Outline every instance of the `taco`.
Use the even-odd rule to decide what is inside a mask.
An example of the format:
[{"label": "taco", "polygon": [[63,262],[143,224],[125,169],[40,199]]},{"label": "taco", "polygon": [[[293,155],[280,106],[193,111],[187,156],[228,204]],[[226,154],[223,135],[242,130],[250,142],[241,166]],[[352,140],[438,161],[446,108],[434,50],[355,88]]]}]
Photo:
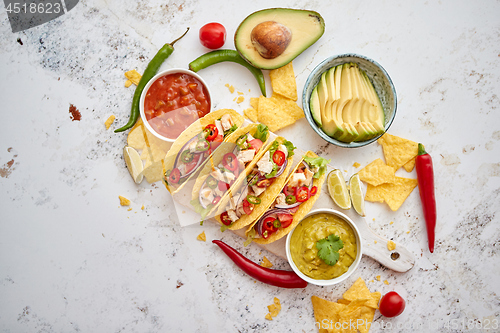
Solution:
[{"label": "taco", "polygon": [[267,126],[260,124],[253,124],[240,128],[235,131],[228,140],[218,148],[200,172],[193,186],[191,204],[194,208],[196,212],[200,214],[203,219],[210,216],[217,209],[220,204],[228,202],[225,199],[231,188],[238,188],[245,179],[246,181],[247,169],[251,169],[264,153],[269,140],[269,132]]},{"label": "taco", "polygon": [[227,203],[220,206],[216,214],[215,219],[220,223],[224,225],[223,229],[229,228],[233,230],[240,229],[251,223],[263,213],[272,202],[282,188],[287,178],[289,172],[292,166],[294,151],[296,149],[291,142],[282,137],[278,137],[270,144],[269,144],[260,158],[248,172],[246,177],[246,181],[242,182],[240,189],[234,189],[228,194]]},{"label": "taco", "polygon": [[221,143],[228,140],[231,134],[239,128],[243,124],[244,118],[234,110],[228,109],[221,109],[208,114],[191,125],[185,130],[181,134],[172,145],[164,160],[164,180],[168,190],[172,193],[177,191],[193,176],[199,171],[209,157]]},{"label": "taco", "polygon": [[318,156],[309,150],[288,177],[284,185],[275,199],[267,209],[246,231],[247,240],[244,245],[246,245],[253,241],[260,244],[266,244],[271,243],[287,235],[303,218],[310,210],[319,196],[321,189],[326,177],[326,166],[330,161]]}]

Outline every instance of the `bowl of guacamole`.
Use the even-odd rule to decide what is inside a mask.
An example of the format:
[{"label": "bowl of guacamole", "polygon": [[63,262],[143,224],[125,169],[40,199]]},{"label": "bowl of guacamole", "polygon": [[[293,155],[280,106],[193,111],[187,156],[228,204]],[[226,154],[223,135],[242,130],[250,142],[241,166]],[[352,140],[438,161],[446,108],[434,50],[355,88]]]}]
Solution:
[{"label": "bowl of guacamole", "polygon": [[341,212],[331,209],[317,209],[307,214],[299,224],[288,234],[286,242],[286,252],[289,263],[294,271],[302,278],[312,284],[324,286],[337,284],[349,277],[358,267],[362,254],[362,239],[356,226],[350,218]]}]

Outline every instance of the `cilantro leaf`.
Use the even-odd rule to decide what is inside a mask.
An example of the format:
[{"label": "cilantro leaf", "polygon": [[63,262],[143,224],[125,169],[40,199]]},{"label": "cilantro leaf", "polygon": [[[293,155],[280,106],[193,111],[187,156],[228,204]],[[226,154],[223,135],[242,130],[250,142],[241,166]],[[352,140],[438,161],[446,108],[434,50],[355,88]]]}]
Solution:
[{"label": "cilantro leaf", "polygon": [[323,260],[327,264],[331,266],[335,265],[339,259],[339,255],[338,251],[344,247],[343,243],[339,236],[332,234],[327,237],[316,242],[316,248],[319,250],[318,253],[319,258]]}]

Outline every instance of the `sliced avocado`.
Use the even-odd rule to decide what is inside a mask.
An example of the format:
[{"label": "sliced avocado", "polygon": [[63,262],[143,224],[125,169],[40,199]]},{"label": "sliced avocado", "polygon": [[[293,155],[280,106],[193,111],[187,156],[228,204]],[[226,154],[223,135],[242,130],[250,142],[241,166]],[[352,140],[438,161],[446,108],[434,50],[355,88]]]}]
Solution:
[{"label": "sliced avocado", "polygon": [[[340,83],[340,99],[337,105],[336,110],[336,118],[338,122],[343,124],[345,122],[343,119],[343,111],[345,107],[348,107],[348,105],[352,99],[352,86],[350,77],[349,72],[349,66],[351,66],[347,63],[342,65],[341,64]],[[338,135],[334,136],[337,140],[342,141],[349,142],[353,134],[348,126],[342,126],[343,132]]]},{"label": "sliced avocado", "polygon": [[342,112],[342,115],[344,123],[343,127],[348,131],[350,135],[338,139],[347,142],[356,141],[360,135],[360,131],[364,128],[355,125],[360,121],[359,113],[362,105],[364,101],[359,98],[361,98],[360,89],[359,84],[360,86],[359,80],[357,76],[357,65],[353,63],[349,63],[344,70],[346,71],[350,81],[352,92],[352,99],[347,103]]},{"label": "sliced avocado", "polygon": [[325,118],[328,118],[329,124],[328,135],[333,137],[344,131],[342,127],[342,122],[339,122],[336,116],[336,105],[340,98],[340,91],[335,85],[335,75],[337,69],[338,68],[334,67],[329,69],[325,78],[327,87],[329,94],[329,98],[327,103],[325,107]]},{"label": "sliced avocado", "polygon": [[[314,11],[302,10],[286,8],[272,8],[258,11],[251,14],[243,20],[237,29],[234,37],[234,41],[236,49],[243,58],[255,67],[263,69],[275,69],[283,66],[287,64],[318,40],[323,35],[325,27],[323,18],[320,14]],[[284,52],[272,59],[267,59],[261,56],[252,42],[251,35],[253,29],[259,24],[270,21],[276,22],[288,28],[291,33],[291,39]]]},{"label": "sliced avocado", "polygon": [[379,135],[385,131],[385,116],[383,108],[379,98],[371,82],[365,72],[361,71],[362,76],[364,79],[365,87],[368,93],[368,99],[372,105],[371,104],[370,110],[368,113],[369,120],[371,124],[375,127]]},{"label": "sliced avocado", "polygon": [[310,101],[310,108],[311,114],[314,120],[319,127],[322,127],[321,113],[320,102],[318,92],[318,86],[316,86],[313,90],[311,94]]}]

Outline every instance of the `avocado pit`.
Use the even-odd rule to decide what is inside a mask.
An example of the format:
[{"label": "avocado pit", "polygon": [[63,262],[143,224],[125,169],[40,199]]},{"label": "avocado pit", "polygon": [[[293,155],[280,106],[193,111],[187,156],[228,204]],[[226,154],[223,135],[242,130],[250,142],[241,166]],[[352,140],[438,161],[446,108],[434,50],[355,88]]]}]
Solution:
[{"label": "avocado pit", "polygon": [[290,29],[284,25],[274,21],[265,21],[255,26],[251,33],[251,42],[259,54],[266,59],[273,59],[281,55],[289,45],[292,38],[292,33]]}]

